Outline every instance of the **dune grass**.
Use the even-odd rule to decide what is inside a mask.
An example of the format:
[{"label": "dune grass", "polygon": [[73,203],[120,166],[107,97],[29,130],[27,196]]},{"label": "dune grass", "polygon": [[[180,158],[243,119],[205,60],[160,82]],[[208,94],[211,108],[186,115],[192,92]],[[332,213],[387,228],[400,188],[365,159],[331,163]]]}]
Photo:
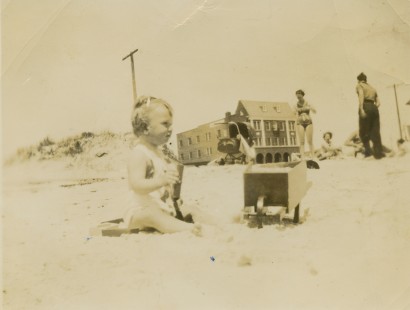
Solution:
[{"label": "dune grass", "polygon": [[[88,132],[84,132],[55,141],[48,136],[44,138],[37,144],[26,147],[20,148],[9,158],[5,162],[5,166],[19,162],[23,162],[31,160],[47,160],[68,157],[75,157],[93,148],[93,146],[104,144],[107,145],[120,138],[122,135],[107,131],[103,131],[98,133]],[[123,135],[127,137],[127,134]]]}]

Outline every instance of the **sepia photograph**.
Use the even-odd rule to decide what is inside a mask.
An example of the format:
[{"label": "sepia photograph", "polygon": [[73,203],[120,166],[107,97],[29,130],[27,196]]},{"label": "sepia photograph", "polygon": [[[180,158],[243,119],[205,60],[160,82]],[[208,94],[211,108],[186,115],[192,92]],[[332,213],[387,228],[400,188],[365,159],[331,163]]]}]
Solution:
[{"label": "sepia photograph", "polygon": [[115,309],[168,310],[215,309],[342,310],[410,310],[410,0],[168,0],[158,1],[138,0],[1,0],[1,264],[2,310],[108,310]]}]

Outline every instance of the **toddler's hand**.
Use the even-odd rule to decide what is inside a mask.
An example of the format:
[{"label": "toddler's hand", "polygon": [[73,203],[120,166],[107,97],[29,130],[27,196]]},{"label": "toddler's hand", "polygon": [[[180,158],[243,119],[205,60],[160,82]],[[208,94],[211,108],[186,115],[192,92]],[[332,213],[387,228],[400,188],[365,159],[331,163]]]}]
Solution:
[{"label": "toddler's hand", "polygon": [[164,172],[163,180],[164,184],[165,185],[169,185],[174,184],[179,182],[179,174],[177,170],[174,166],[171,165],[170,164]]}]

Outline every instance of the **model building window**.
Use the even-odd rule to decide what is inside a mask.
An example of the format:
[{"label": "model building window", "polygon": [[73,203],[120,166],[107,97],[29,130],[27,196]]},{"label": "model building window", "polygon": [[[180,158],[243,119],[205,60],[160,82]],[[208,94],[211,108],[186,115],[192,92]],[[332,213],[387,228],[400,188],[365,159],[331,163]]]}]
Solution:
[{"label": "model building window", "polygon": [[193,159],[193,153],[191,152],[189,152],[189,158],[190,160]]},{"label": "model building window", "polygon": [[262,144],[262,138],[256,138],[255,141],[255,145],[257,146],[261,146]]},{"label": "model building window", "polygon": [[253,123],[254,129],[257,130],[261,130],[261,121],[259,120],[254,120]]},{"label": "model building window", "polygon": [[206,134],[206,141],[210,141],[211,137],[211,133],[209,132],[207,133]]},{"label": "model building window", "polygon": [[272,122],[272,131],[276,131],[275,132],[279,130],[279,126],[277,121],[273,121],[275,122]]},{"label": "model building window", "polygon": [[179,140],[179,143],[180,147],[183,147],[183,140],[181,140],[183,139]]},{"label": "model building window", "polygon": [[285,131],[285,122],[281,121],[280,124],[280,131]]},{"label": "model building window", "polygon": [[180,160],[184,160],[184,154],[182,152],[180,155]]},{"label": "model building window", "polygon": [[292,136],[291,135],[290,140],[291,145],[296,145],[296,137]]},{"label": "model building window", "polygon": [[283,138],[280,138],[280,145],[287,145],[287,139],[285,137],[281,137]]},{"label": "model building window", "polygon": [[196,138],[196,142],[199,143],[200,143],[200,136],[197,136]]},{"label": "model building window", "polygon": [[222,130],[218,129],[217,134],[218,138],[221,138],[221,131]]},{"label": "model building window", "polygon": [[191,145],[192,143],[192,139],[190,138],[188,138],[188,145]]},{"label": "model building window", "polygon": [[264,121],[265,129],[265,131],[270,131],[271,129],[271,122],[269,121]]},{"label": "model building window", "polygon": [[201,156],[201,151],[199,150],[198,149],[197,154],[198,158],[202,157]]},{"label": "model building window", "polygon": [[265,139],[266,145],[267,146],[271,146],[271,138],[267,138]]},{"label": "model building window", "polygon": [[279,145],[279,138],[273,138],[273,145],[275,146]]},{"label": "model building window", "polygon": [[295,131],[295,122],[293,121],[289,121],[289,130],[291,131]]}]

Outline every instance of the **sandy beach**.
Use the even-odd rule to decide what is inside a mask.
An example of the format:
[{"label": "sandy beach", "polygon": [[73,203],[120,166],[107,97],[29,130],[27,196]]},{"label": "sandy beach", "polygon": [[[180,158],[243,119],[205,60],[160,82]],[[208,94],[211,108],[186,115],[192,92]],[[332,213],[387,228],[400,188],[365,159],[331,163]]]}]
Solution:
[{"label": "sandy beach", "polygon": [[[1,2],[1,166],[2,188],[1,197],[2,277],[2,309],[11,310],[265,310],[410,310],[410,0],[221,1],[217,0],[165,1],[137,1],[5,0]],[[296,154],[320,149],[346,158],[319,161],[320,170],[307,169],[307,179],[312,185],[301,202],[299,224],[293,224],[293,213],[286,214],[283,222],[258,228],[250,228],[243,218],[245,165],[216,166],[224,156],[245,159],[234,152],[242,152],[259,163],[299,160]],[[189,232],[162,235],[158,232],[142,232],[114,237],[97,236],[92,233],[100,223],[123,217],[129,201],[127,162],[136,166],[130,170],[140,195],[178,178],[152,150],[163,143],[184,165],[182,191],[182,212],[202,225],[202,237]],[[377,152],[380,130],[382,144],[394,151],[381,160],[354,158],[353,135],[361,126],[361,141],[370,136]],[[139,143],[148,142],[148,154],[136,154],[130,162],[130,151],[139,136]],[[159,172],[163,180],[143,182],[144,171],[146,179]],[[360,105],[366,105],[367,119],[359,121]],[[297,193],[303,192],[306,181],[295,181]],[[239,141],[254,142],[255,154]],[[252,190],[258,191],[266,185],[255,181]],[[282,209],[269,205],[272,213]]]},{"label": "sandy beach", "polygon": [[143,233],[113,237],[91,237],[88,230],[100,222],[121,216],[122,202],[128,190],[125,168],[109,172],[69,168],[61,162],[46,161],[15,165],[4,169],[3,203],[4,309],[410,309],[410,197],[409,193],[410,161],[408,157],[378,160],[347,159],[321,162],[321,170],[308,170],[308,179],[314,183],[302,202],[302,223],[265,226],[261,229],[252,229],[239,221],[243,200],[243,172],[246,166],[190,167],[185,168],[182,195],[184,202],[183,212],[193,212],[195,220],[204,224],[204,237],[197,237],[189,233],[162,235],[158,233]]}]

